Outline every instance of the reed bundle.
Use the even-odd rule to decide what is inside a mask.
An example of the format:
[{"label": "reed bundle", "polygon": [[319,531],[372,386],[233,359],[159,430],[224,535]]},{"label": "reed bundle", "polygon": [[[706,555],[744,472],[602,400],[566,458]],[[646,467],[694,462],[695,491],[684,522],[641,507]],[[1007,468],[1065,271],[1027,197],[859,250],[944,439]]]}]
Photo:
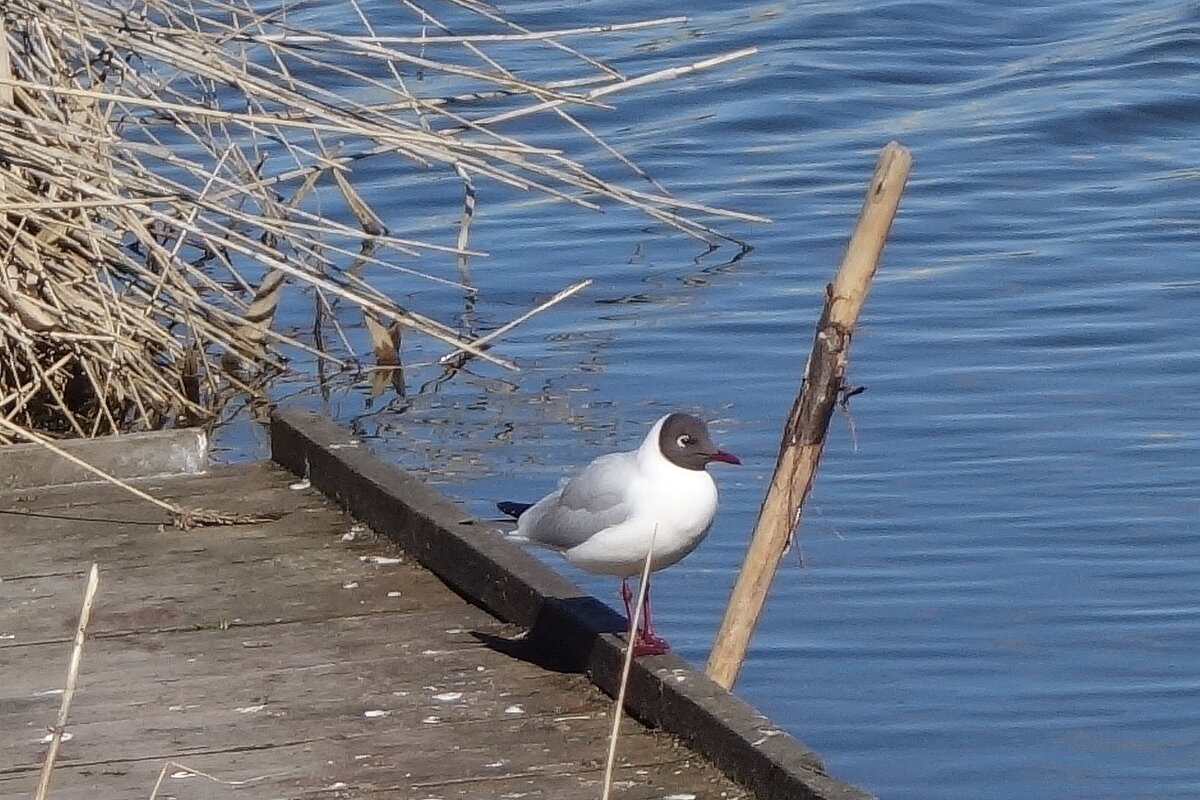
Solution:
[{"label": "reed bundle", "polygon": [[[378,5],[328,3],[329,30],[310,4],[258,4],[245,0],[9,0],[3,4],[0,57],[0,415],[18,426],[57,435],[92,436],[211,418],[230,392],[246,392],[253,376],[281,365],[287,346],[337,361],[326,345],[274,329],[275,311],[285,287],[300,287],[324,303],[352,303],[369,316],[435,337],[454,351],[503,362],[445,324],[401,305],[374,287],[373,275],[399,270],[407,280],[463,284],[408,265],[419,256],[466,257],[476,181],[489,180],[593,209],[609,201],[636,207],[661,223],[706,240],[720,235],[701,219],[748,216],[675,199],[577,119],[577,109],[599,107],[612,93],[681,75],[749,54],[746,50],[632,77],[563,43],[583,36],[626,34],[680,19],[554,31],[528,31],[477,0],[454,0],[438,7],[398,0],[383,13]],[[464,198],[466,214],[443,243],[395,235],[361,192],[362,181],[403,180],[429,174],[444,176]],[[511,131],[533,115],[580,136],[585,149],[603,154],[600,171],[558,149],[528,144]],[[633,178],[635,188],[600,179],[615,164]],[[556,79],[525,76],[505,60]]]}]

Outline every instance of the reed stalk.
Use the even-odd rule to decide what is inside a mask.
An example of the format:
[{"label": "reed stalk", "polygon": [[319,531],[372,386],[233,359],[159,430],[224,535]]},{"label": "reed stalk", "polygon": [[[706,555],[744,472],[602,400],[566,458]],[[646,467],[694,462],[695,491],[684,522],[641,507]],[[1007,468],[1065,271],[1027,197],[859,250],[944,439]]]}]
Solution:
[{"label": "reed stalk", "polygon": [[54,725],[51,730],[49,745],[39,777],[39,781],[34,796],[34,800],[45,800],[47,795],[59,751],[69,717],[70,708],[75,694],[82,658],[82,653],[99,580],[98,563],[93,563],[90,570],[74,638],[67,676],[58,714]]}]

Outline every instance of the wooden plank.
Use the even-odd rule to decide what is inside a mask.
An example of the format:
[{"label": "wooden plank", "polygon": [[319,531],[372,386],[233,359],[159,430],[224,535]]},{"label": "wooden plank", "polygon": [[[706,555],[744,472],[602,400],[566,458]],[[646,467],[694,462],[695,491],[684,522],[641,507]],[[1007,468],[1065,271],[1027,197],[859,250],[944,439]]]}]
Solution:
[{"label": "wooden plank", "polygon": [[263,525],[205,529],[191,532],[141,530],[135,534],[100,535],[88,558],[73,560],[72,570],[37,574],[37,563],[53,563],[52,550],[62,546],[48,539],[31,544],[4,566],[17,574],[0,576],[0,642],[0,648],[36,641],[70,639],[77,618],[83,571],[94,557],[102,566],[102,584],[91,630],[95,634],[142,630],[264,624],[279,620],[315,619],[461,603],[460,599],[427,571],[398,559],[387,545],[339,541],[344,524],[324,516],[302,518],[303,528],[281,521]]},{"label": "wooden plank", "polygon": [[[498,774],[520,776],[526,781],[541,774],[593,775],[606,747],[608,702],[579,676],[549,673],[484,646],[461,627],[462,609],[270,626],[249,648],[234,630],[136,634],[90,642],[86,673],[61,761],[79,774],[86,769],[138,773],[144,781],[168,756],[192,765],[194,759],[257,752],[252,770],[291,775],[290,788],[312,791],[351,775],[359,787],[407,783],[416,788],[493,783]],[[3,750],[16,756],[14,765],[0,770],[0,790],[34,778],[41,751],[39,722],[53,717],[58,696],[47,693],[49,669],[38,669],[4,686],[0,731],[25,731],[20,741],[4,741]],[[693,772],[706,784],[715,778],[703,764],[680,766],[685,757],[668,737],[641,739],[645,729],[627,720],[625,732],[640,739],[626,763],[632,768]],[[303,745],[312,764],[343,764],[341,777],[325,768],[301,773],[277,751]],[[64,647],[28,646],[50,666]],[[502,629],[494,619],[475,608],[475,628]],[[235,771],[221,773],[224,780],[246,780]]]},{"label": "wooden plank", "polygon": [[[482,800],[526,800],[598,797],[604,766],[593,761],[586,764],[546,763],[537,769],[523,770],[502,759],[486,761],[477,775],[435,780],[422,780],[408,769],[407,753],[401,758],[361,740],[350,742],[337,754],[322,750],[321,743],[299,742],[262,750],[194,754],[176,762],[208,774],[215,780],[185,774],[177,768],[171,768],[164,792],[158,795],[182,800],[227,800],[231,797],[303,798],[384,797],[400,800],[450,800],[454,798],[478,798]],[[678,761],[649,768],[637,761],[622,759],[615,773],[615,797],[632,800],[662,800],[667,797],[724,800],[742,800],[751,796],[728,783],[720,774],[682,753]],[[57,773],[52,795],[58,800],[96,800],[96,786],[103,786],[105,798],[147,798],[166,758],[63,767]],[[29,797],[28,782],[24,776],[0,775],[0,796]],[[455,752],[435,757],[450,774],[461,760],[473,765],[485,754]]]},{"label": "wooden plank", "polygon": [[[268,463],[256,462],[219,467],[207,473],[187,477],[171,476],[130,480],[132,484],[158,498],[187,506],[197,506],[209,502],[240,511],[265,510],[262,503],[275,499],[295,507],[334,507],[317,491],[310,489],[284,491],[284,487],[307,485],[294,478],[283,480]],[[84,485],[27,487],[19,490],[0,489],[0,503],[5,511],[46,511],[89,510],[98,515],[113,517],[119,522],[125,521],[124,511],[119,515],[114,507],[128,504],[151,512],[152,507],[123,488],[107,483],[96,483]],[[297,506],[286,499],[293,492],[304,499],[304,506]],[[156,524],[162,520],[160,516],[147,514],[140,518]],[[76,532],[84,535],[88,529],[80,528]]]},{"label": "wooden plank", "polygon": [[[199,428],[189,428],[54,442],[56,446],[117,478],[128,479],[164,475],[197,474],[207,469],[208,436]],[[0,488],[11,491],[36,487],[96,482],[96,475],[35,443],[0,446]]]},{"label": "wooden plank", "polygon": [[[142,481],[155,495],[178,503],[237,511],[271,509],[287,512],[280,521],[180,532],[157,527],[158,510],[114,487],[101,485],[8,493],[0,501],[9,510],[66,516],[70,519],[0,514],[0,539],[8,549],[0,569],[0,796],[28,796],[36,782],[46,730],[56,713],[85,571],[94,558],[104,564],[91,635],[51,793],[65,800],[147,797],[164,763],[170,759],[209,773],[224,782],[193,776],[169,778],[164,798],[263,798],[383,794],[389,797],[571,797],[596,795],[608,733],[610,702],[581,675],[551,671],[510,654],[528,648],[509,640],[521,630],[468,603],[386,540],[342,540],[353,522],[315,491],[288,488],[296,480],[272,466],[240,465],[185,479]],[[741,797],[745,795],[708,762],[680,748],[678,741],[626,719],[619,779],[623,797]],[[125,522],[98,523],[77,518],[100,516]]]},{"label": "wooden plank", "polygon": [[[172,567],[140,563],[103,569],[100,605],[93,613],[92,636],[135,631],[254,626],[266,624],[408,610],[435,605],[460,605],[462,601],[428,573],[404,564],[375,564],[346,559],[348,548],[338,550],[230,561],[202,551],[186,562],[174,553]],[[81,580],[73,575],[49,575],[0,581],[0,649],[44,641],[70,641],[78,616]],[[206,574],[214,576],[208,584],[200,582]]]},{"label": "wooden plank", "polygon": [[[403,562],[388,542],[341,539],[354,523],[313,493],[280,492],[279,478],[257,468],[235,470],[233,475],[190,480],[192,491],[224,497],[236,486],[242,489],[234,503],[225,503],[225,510],[248,511],[268,505],[287,514],[277,521],[253,525],[204,528],[186,532],[151,525],[129,526],[36,518],[37,532],[28,531],[29,519],[11,515],[0,516],[0,538],[13,537],[23,530],[22,544],[0,567],[0,648],[71,637],[77,619],[81,577],[93,559],[102,565],[103,585],[90,629],[94,635],[125,631],[263,624],[279,620],[316,619],[461,602],[426,570]],[[95,499],[84,509],[78,492],[46,492],[35,500],[27,498],[22,507],[28,511],[94,515]],[[104,491],[112,501],[103,508],[107,518],[154,519],[158,509],[122,491]],[[88,554],[64,568],[63,553],[85,549]],[[173,499],[190,495],[173,487],[157,494]]]}]

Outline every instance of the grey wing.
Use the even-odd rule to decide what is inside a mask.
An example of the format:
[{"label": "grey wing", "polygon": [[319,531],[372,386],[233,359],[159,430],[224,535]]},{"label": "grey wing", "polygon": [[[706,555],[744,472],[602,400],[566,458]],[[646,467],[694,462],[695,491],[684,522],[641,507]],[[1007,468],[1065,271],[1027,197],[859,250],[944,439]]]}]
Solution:
[{"label": "grey wing", "polygon": [[567,550],[579,545],[600,531],[624,521],[631,512],[628,496],[628,489],[636,463],[633,453],[615,453],[595,459],[560,489],[544,498],[523,514],[519,522],[518,533],[533,542],[552,549]]}]

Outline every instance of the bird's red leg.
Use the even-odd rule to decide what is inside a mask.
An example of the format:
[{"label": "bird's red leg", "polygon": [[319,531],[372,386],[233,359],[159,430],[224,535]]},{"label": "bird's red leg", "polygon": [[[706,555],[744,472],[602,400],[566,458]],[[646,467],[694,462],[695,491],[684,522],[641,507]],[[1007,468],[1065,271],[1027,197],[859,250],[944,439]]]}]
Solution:
[{"label": "bird's red leg", "polygon": [[628,583],[628,578],[623,578],[621,586],[621,596],[624,603],[628,623],[632,623],[633,617],[633,595]]},{"label": "bird's red leg", "polygon": [[651,614],[650,595],[650,586],[648,580],[642,607],[642,623],[636,635],[634,645],[634,656],[651,655],[660,655],[668,652],[670,648],[666,640],[654,634]]}]

